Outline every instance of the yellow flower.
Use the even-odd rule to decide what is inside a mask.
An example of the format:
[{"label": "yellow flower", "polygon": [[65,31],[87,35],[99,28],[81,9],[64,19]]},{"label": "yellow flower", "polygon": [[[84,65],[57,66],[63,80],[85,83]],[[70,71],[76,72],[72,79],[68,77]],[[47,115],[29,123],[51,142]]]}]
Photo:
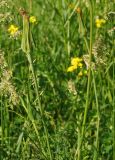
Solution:
[{"label": "yellow flower", "polygon": [[96,23],[96,27],[99,28],[101,27],[101,23]]},{"label": "yellow flower", "polygon": [[18,31],[18,27],[14,25],[10,25],[10,28],[9,26],[8,31],[11,35],[12,36],[14,36]]},{"label": "yellow flower", "polygon": [[78,67],[82,68],[83,64],[81,63],[82,59],[78,57],[74,57],[76,58],[72,58],[71,61],[71,65],[72,66],[68,67],[67,72],[71,72],[78,68]]},{"label": "yellow flower", "polygon": [[37,21],[35,16],[30,16],[29,21],[31,23],[36,23]]},{"label": "yellow flower", "polygon": [[81,70],[78,74],[79,77],[83,76],[83,72]]},{"label": "yellow flower", "polygon": [[103,24],[105,24],[107,22],[103,19],[96,19],[95,24],[96,22],[96,27],[99,28],[101,28]]},{"label": "yellow flower", "polygon": [[67,72],[73,72],[76,68],[76,66],[70,66],[69,68],[68,66]]},{"label": "yellow flower", "polygon": [[95,23],[100,23],[101,22],[100,19],[96,19]]},{"label": "yellow flower", "polygon": [[79,66],[77,65],[83,60],[81,58],[77,57],[76,58],[72,58],[71,61],[71,65],[75,66]]}]

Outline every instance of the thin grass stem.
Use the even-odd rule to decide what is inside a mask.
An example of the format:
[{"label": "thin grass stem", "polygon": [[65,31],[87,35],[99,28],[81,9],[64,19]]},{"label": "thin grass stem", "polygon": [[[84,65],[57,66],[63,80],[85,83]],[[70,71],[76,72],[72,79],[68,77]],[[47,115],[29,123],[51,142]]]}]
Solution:
[{"label": "thin grass stem", "polygon": [[[113,87],[113,160],[115,159],[115,89],[114,91],[115,87]],[[115,61],[114,59],[113,68],[113,81],[115,79],[114,74],[115,76]]]},{"label": "thin grass stem", "polygon": [[93,79],[93,83],[95,95],[96,104],[97,110],[97,125],[96,138],[95,145],[96,151],[95,149],[93,160],[97,160],[98,156],[99,146],[99,131],[100,121],[100,117],[99,106],[97,94],[96,84],[94,75],[94,71],[92,70]]},{"label": "thin grass stem", "polygon": [[68,21],[67,32],[67,44],[68,54],[68,58],[70,55],[70,21]]},{"label": "thin grass stem", "polygon": [[[89,104],[90,91],[91,81],[91,68],[92,54],[92,28],[93,14],[92,5],[91,1],[89,1],[90,7],[90,47],[89,52],[90,50],[89,55],[89,64],[88,77],[87,92],[86,103],[84,113],[83,121],[81,133],[81,137],[80,148],[80,153],[82,149],[82,145],[84,137],[85,130],[86,124],[87,115]],[[80,155],[78,160],[82,159],[81,158],[81,157]]]}]

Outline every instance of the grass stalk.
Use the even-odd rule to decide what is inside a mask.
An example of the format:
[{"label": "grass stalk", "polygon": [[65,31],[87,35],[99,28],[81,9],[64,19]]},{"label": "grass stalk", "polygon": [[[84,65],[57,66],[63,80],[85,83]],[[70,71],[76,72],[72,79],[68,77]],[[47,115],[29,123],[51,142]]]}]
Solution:
[{"label": "grass stalk", "polygon": [[[91,1],[89,1],[90,7],[90,47],[89,52],[90,50],[89,55],[89,64],[88,77],[87,92],[86,103],[84,113],[83,122],[81,131],[81,135],[80,148],[79,147],[80,151],[81,152],[83,140],[84,138],[85,129],[86,123],[87,115],[89,104],[90,89],[91,83],[91,68],[92,54],[92,28],[93,14],[92,6]],[[81,158],[81,154],[80,153],[79,158],[78,160],[82,159]]]},{"label": "grass stalk", "polygon": [[1,117],[1,145],[3,145],[4,138],[3,134],[4,136],[3,132],[4,128],[4,124],[3,113],[3,108],[2,99],[2,95],[1,97],[1,115],[0,113]]},{"label": "grass stalk", "polygon": [[[115,159],[115,102],[114,104],[115,97],[114,99],[115,95],[115,90],[113,88],[113,160]],[[114,59],[113,68],[113,79],[114,81],[115,70],[114,65],[115,67],[114,63],[115,65],[115,61]]]},{"label": "grass stalk", "polygon": [[67,44],[68,56],[69,58],[70,56],[70,21],[68,21],[67,32],[67,42],[68,40]]},{"label": "grass stalk", "polygon": [[95,146],[96,150],[94,151],[94,155],[93,160],[97,160],[98,156],[99,146],[99,133],[100,119],[99,106],[97,94],[97,92],[95,79],[94,75],[94,71],[92,69],[93,81],[94,88],[95,96],[96,103],[97,113],[97,126],[96,137]]}]

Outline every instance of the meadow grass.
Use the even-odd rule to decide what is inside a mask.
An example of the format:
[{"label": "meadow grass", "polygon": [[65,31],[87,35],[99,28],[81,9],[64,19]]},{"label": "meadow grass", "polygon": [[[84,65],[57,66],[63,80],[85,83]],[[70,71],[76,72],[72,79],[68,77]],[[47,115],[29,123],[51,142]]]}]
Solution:
[{"label": "meadow grass", "polygon": [[115,22],[114,1],[104,0],[84,0],[80,1],[60,0],[57,1],[53,0],[22,0],[18,1],[10,0],[0,0],[0,156],[1,160],[110,160],[115,159],[115,110],[114,97],[115,87],[114,83],[115,65],[114,48],[115,42],[114,38],[115,32]]}]

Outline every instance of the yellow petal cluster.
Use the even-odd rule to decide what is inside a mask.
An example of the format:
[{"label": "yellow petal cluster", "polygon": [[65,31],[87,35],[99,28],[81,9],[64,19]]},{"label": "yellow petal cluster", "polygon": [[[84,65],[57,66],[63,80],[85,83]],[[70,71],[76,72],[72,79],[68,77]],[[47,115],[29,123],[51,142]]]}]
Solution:
[{"label": "yellow petal cluster", "polygon": [[70,66],[69,68],[68,66],[67,72],[72,72],[77,68],[74,66]]},{"label": "yellow petal cluster", "polygon": [[103,19],[96,19],[95,24],[96,22],[96,27],[99,28],[101,28],[103,24],[105,24],[107,22]]},{"label": "yellow petal cluster", "polygon": [[74,58],[72,58],[71,61],[71,65],[78,66],[82,61],[82,59],[78,57]]},{"label": "yellow petal cluster", "polygon": [[37,21],[35,16],[30,16],[29,21],[31,23],[36,23]]},{"label": "yellow petal cluster", "polygon": [[83,64],[81,63],[82,61],[82,59],[78,57],[74,57],[76,58],[72,58],[71,61],[71,65],[72,66],[68,67],[67,72],[72,72],[79,67],[80,68],[82,68]]},{"label": "yellow petal cluster", "polygon": [[12,36],[14,36],[18,31],[18,27],[14,25],[10,25],[10,28],[9,26],[8,31],[11,35]]}]

